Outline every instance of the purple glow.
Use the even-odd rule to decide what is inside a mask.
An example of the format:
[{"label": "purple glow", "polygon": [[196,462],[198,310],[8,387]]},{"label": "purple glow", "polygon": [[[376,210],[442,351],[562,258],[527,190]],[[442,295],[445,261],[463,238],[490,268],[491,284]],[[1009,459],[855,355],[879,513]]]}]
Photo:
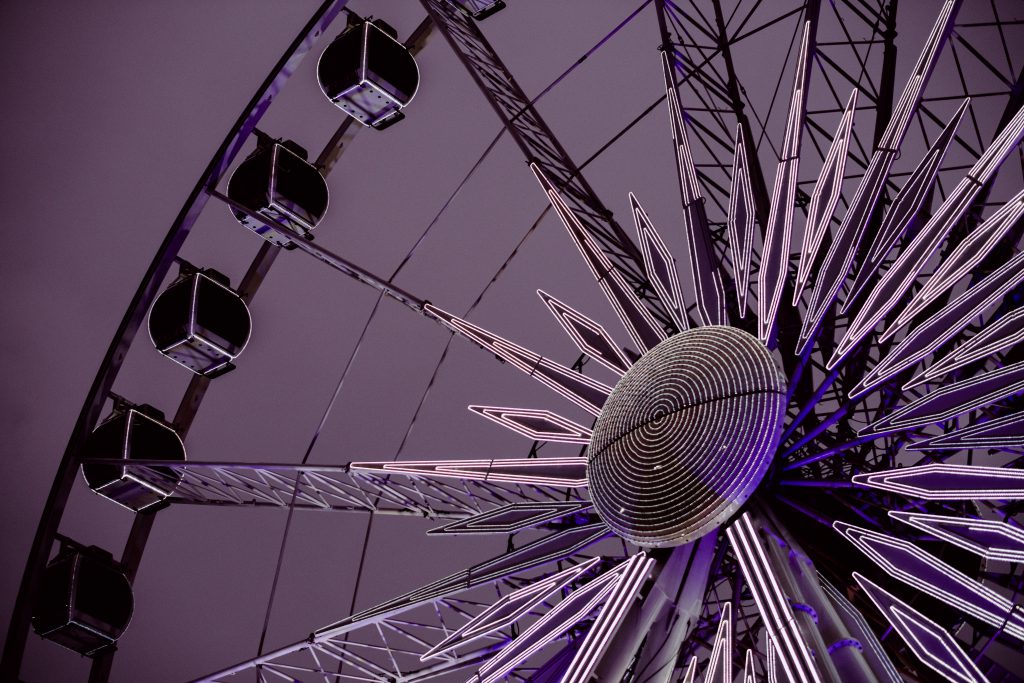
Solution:
[{"label": "purple glow", "polygon": [[929,533],[941,539],[988,560],[998,560],[1010,562],[1024,562],[1024,530],[1005,522],[979,519],[954,517],[897,511],[890,510],[888,514],[893,518]]}]

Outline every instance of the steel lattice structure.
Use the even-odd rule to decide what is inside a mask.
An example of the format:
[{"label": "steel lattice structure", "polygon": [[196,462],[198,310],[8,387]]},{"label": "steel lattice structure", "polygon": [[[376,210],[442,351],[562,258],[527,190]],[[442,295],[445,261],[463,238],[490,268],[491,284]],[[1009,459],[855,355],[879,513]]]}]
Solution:
[{"label": "steel lattice structure", "polygon": [[[598,421],[594,427],[547,409],[473,405],[474,412],[533,441],[529,456],[353,462],[340,466],[192,461],[133,460],[126,467],[177,505],[272,507],[437,518],[434,534],[509,534],[508,551],[350,616],[201,680],[272,680],[773,681],[1021,680],[989,655],[1001,648],[1019,651],[1024,640],[1024,532],[1021,528],[1024,367],[1020,355],[1024,220],[1024,55],[1005,34],[1024,22],[1021,8],[937,0],[930,28],[909,73],[897,70],[897,0],[768,3],[755,0],[647,0],[638,10],[656,13],[664,90],[646,110],[664,116],[679,181],[683,252],[674,254],[636,197],[630,196],[635,239],[614,219],[553,132],[484,36],[488,3],[421,0],[428,17],[405,44],[417,52],[432,29],[444,36],[526,159],[544,195],[626,332],[622,339],[551,293],[540,297],[582,355],[571,367],[510,340],[409,291],[230,199],[223,190],[225,173],[279,88],[346,3],[329,0],[310,20],[253,99],[196,186],[131,303],[76,424],[32,549],[6,644],[1,677],[18,676],[35,594],[79,466],[86,464],[81,445],[97,423],[129,345],[194,222],[211,196],[292,239],[299,250],[394,300],[526,374]],[[589,457],[547,457],[537,451],[548,442],[587,447],[602,428],[605,401],[629,384],[645,356],[664,342],[712,326],[730,326],[730,337],[750,339],[779,366],[780,422],[760,416],[756,436],[728,441],[772,456],[755,495],[688,542],[630,546],[615,536],[591,502]],[[744,82],[738,67],[762,32],[783,27],[791,42],[774,89]],[[671,409],[692,409],[755,392],[716,368],[706,397]],[[120,564],[134,578],[155,513],[137,515]],[[210,380],[196,377],[172,420],[178,433],[187,432]],[[264,244],[238,290],[250,301],[280,249]],[[346,121],[324,148],[315,165],[326,174],[355,130]],[[672,486],[643,501],[654,516],[674,507]],[[656,411],[612,436],[614,442],[667,418]],[[651,438],[622,457],[668,456]],[[750,403],[714,428],[745,429]],[[968,74],[980,68],[1001,88],[976,90]],[[720,491],[733,473],[716,470],[698,483]],[[106,680],[114,652],[94,660],[92,679]],[[589,369],[598,365],[612,374],[615,388]]]}]

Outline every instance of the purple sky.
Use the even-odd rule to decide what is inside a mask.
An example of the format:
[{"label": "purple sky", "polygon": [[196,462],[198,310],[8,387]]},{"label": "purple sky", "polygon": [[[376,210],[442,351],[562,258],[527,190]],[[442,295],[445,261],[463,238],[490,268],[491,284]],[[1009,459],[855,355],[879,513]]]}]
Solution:
[{"label": "purple sky", "polygon": [[[4,296],[2,427],[7,442],[1,467],[8,494],[0,498],[0,631],[5,631],[24,560],[60,455],[99,361],[145,268],[189,191],[243,105],[318,3],[310,1],[37,3],[1,4],[4,113],[2,199],[8,233],[0,265]],[[281,255],[253,305],[254,335],[235,372],[215,381],[186,443],[192,460],[299,461],[375,300],[375,293],[297,252]],[[281,511],[183,507],[160,513],[135,586],[136,612],[115,663],[113,681],[178,681],[255,656],[285,518]],[[500,127],[499,121],[439,34],[418,59],[423,83],[405,121],[384,132],[362,131],[330,177],[331,205],[317,242],[386,277],[395,268]],[[432,230],[396,282],[455,314],[464,313],[545,205],[517,147],[504,138]],[[449,335],[438,326],[389,301],[384,303],[309,461],[323,464],[393,458]],[[456,340],[402,453],[402,458],[523,457],[530,445],[464,409],[470,403],[550,408],[583,422],[585,416],[467,343]],[[654,8],[648,8],[540,103],[540,111],[575,160],[585,159],[655,99],[662,89]],[[620,340],[625,337],[555,218],[547,217],[473,315],[474,321],[567,364],[578,355],[533,292],[540,287],[599,320]],[[291,642],[347,614],[366,521],[364,516],[304,512],[295,516],[267,638],[268,647]],[[527,94],[533,96],[624,18],[640,2],[509,0],[509,8],[481,25]],[[634,191],[677,254],[679,203],[666,112],[660,107],[587,169],[586,177],[629,232],[627,191]],[[505,539],[424,539],[431,522],[381,518],[375,524],[358,609],[504,550]],[[319,44],[259,126],[273,136],[292,137],[315,155],[342,118],[316,88],[313,69]],[[195,264],[217,268],[237,282],[260,242],[211,201],[181,254]],[[190,375],[153,351],[143,331],[128,357],[114,391],[172,413]],[[77,483],[61,532],[119,553],[132,516]],[[770,96],[794,28],[790,21],[741,58],[751,98]],[[26,681],[84,679],[87,661],[32,636],[22,672]],[[424,16],[418,3],[352,1],[351,9],[385,18],[405,38]],[[902,4],[898,81],[901,85],[928,24],[909,15],[928,2]],[[545,453],[574,454],[574,448],[551,446]],[[956,103],[943,102],[935,110],[947,115]],[[870,139],[870,117],[858,124]],[[800,176],[814,177],[813,163]]]}]

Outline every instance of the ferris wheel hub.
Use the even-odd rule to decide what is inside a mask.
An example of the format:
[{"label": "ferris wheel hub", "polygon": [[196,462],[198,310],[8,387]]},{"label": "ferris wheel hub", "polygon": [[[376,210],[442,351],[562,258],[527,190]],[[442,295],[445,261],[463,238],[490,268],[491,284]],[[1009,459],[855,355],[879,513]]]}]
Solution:
[{"label": "ferris wheel hub", "polygon": [[759,485],[777,448],[785,411],[786,380],[773,356],[757,338],[738,328],[710,326],[688,330],[666,339],[639,359],[614,388],[597,420],[588,450],[588,486],[597,512],[618,535],[643,547],[677,546],[693,541],[728,520]]}]

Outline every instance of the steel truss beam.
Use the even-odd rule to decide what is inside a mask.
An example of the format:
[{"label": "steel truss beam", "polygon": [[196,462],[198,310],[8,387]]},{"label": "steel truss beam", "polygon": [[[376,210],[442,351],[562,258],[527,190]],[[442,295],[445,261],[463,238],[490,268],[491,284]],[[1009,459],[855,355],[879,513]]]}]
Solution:
[{"label": "steel truss beam", "polygon": [[675,329],[666,306],[656,297],[643,269],[640,251],[600,200],[472,19],[446,0],[421,0],[425,9],[498,115],[506,129],[529,162],[537,164],[563,196],[566,202],[604,253],[634,291],[643,297],[644,304],[666,329]]}]

